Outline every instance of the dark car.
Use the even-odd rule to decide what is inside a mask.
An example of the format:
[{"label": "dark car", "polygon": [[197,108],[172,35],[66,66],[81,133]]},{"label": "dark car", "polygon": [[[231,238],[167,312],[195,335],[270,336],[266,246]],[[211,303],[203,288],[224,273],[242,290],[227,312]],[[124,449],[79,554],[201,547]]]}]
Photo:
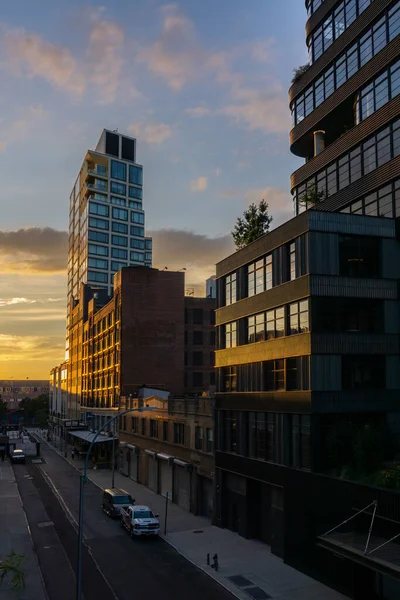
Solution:
[{"label": "dark car", "polygon": [[122,489],[117,488],[113,488],[104,490],[102,501],[102,508],[105,513],[111,517],[120,517],[120,508],[126,508],[131,505],[132,505],[136,502],[129,493]]},{"label": "dark car", "polygon": [[25,463],[26,458],[25,453],[22,451],[24,450],[16,449],[11,452],[10,458],[12,463]]}]

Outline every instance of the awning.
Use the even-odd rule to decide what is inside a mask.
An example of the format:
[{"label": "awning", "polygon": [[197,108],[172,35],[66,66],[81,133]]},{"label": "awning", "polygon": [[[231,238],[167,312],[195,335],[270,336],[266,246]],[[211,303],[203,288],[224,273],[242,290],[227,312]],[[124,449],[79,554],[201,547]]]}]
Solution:
[{"label": "awning", "polygon": [[185,461],[181,460],[177,458],[174,458],[174,463],[180,466],[187,468],[192,466],[191,463],[189,463]]},{"label": "awning", "polygon": [[[89,431],[75,431],[73,432],[69,432],[69,435],[79,438],[88,443],[91,443],[96,435],[97,434]],[[94,443],[108,442],[112,442],[113,438],[101,434],[99,435],[98,435]]]},{"label": "awning", "polygon": [[155,459],[156,457],[156,452],[148,449],[145,449],[145,453],[149,455],[150,456]]},{"label": "awning", "polygon": [[127,444],[127,448],[132,449],[130,450],[135,450],[136,448],[136,446],[129,444]]}]

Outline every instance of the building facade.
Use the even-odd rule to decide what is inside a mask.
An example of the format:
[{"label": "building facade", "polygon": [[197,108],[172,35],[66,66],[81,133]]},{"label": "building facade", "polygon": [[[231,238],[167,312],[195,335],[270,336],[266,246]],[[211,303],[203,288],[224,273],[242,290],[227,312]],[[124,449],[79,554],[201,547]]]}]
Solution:
[{"label": "building facade", "polygon": [[0,396],[4,403],[5,402],[21,400],[27,397],[32,398],[36,398],[41,395],[49,395],[49,382],[46,380],[29,380],[31,379],[17,380],[11,379],[9,380],[0,380]]},{"label": "building facade", "polygon": [[216,302],[215,298],[203,298],[199,297],[185,296],[185,345],[184,394],[202,394],[203,391],[208,390],[212,396],[215,391],[215,378],[214,361],[215,339],[215,314]]},{"label": "building facade", "polygon": [[[146,399],[146,403],[157,408],[150,412],[128,414],[120,418],[119,431],[118,469],[126,476],[145,485],[157,493],[166,496],[183,509],[205,516],[211,519],[213,515],[214,500],[213,481],[214,475],[212,397],[182,398],[167,395],[167,397],[151,397]],[[124,398],[121,409],[125,409],[127,405]]]}]

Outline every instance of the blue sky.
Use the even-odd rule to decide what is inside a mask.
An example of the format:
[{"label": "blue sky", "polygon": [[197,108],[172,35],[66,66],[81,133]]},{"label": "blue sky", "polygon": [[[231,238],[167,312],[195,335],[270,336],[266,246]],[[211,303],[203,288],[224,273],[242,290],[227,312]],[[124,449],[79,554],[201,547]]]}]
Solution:
[{"label": "blue sky", "polygon": [[[147,230],[154,234],[155,266],[187,267],[187,285],[200,285],[213,270],[213,264],[232,250],[230,234],[236,219],[252,201],[267,200],[276,225],[293,215],[289,186],[290,173],[299,166],[299,160],[289,154],[288,136],[290,125],[287,93],[293,69],[307,61],[304,34],[306,15],[303,0],[252,0],[248,4],[238,0],[188,0],[170,5],[157,0],[135,1],[116,0],[93,6],[74,1],[59,3],[42,0],[39,4],[23,0],[3,6],[0,24],[0,64],[2,83],[0,102],[0,175],[2,183],[0,254],[0,377],[44,375],[55,354],[62,355],[65,302],[65,251],[69,193],[87,148],[94,147],[104,126],[138,137],[138,161],[144,165],[144,201]],[[25,363],[29,356],[29,374]]]}]

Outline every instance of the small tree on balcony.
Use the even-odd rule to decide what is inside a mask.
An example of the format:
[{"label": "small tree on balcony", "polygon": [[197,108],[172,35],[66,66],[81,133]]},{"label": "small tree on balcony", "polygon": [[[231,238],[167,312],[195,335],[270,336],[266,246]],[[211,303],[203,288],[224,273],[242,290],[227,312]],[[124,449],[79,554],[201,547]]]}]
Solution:
[{"label": "small tree on balcony", "polygon": [[309,63],[302,65],[295,69],[293,69],[293,71],[292,84],[293,84],[300,80],[301,78],[307,71],[310,67]]},{"label": "small tree on balcony", "polygon": [[236,249],[239,250],[256,240],[269,231],[269,227],[273,219],[273,217],[268,214],[268,205],[263,199],[258,206],[253,202],[243,214],[243,218],[238,218],[234,229],[232,232],[233,239]]},{"label": "small tree on balcony", "polygon": [[310,185],[304,195],[298,199],[298,204],[308,209],[311,208],[315,208],[316,205],[325,200],[326,195],[324,190],[318,190],[315,185]]}]

